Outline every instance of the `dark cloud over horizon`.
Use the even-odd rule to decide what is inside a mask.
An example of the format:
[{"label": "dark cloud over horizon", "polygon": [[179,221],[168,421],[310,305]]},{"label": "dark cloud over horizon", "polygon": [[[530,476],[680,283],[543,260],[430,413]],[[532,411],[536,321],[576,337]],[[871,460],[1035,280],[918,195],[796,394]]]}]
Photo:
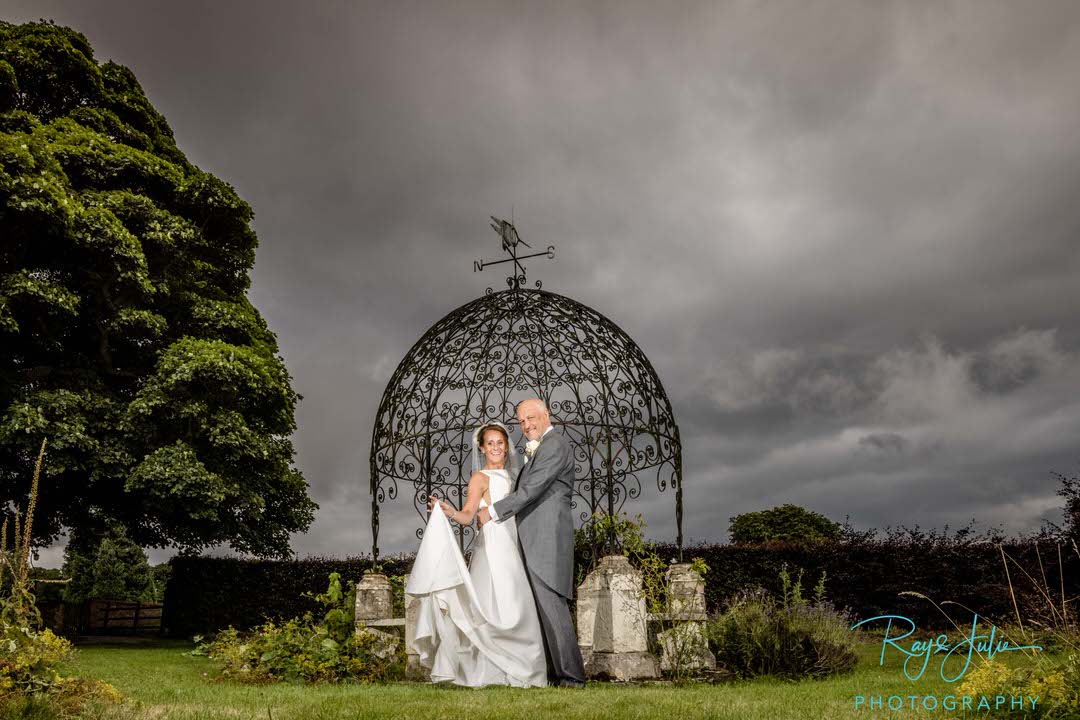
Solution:
[{"label": "dark cloud over horizon", "polygon": [[[672,400],[684,440],[688,538],[723,540],[730,515],[792,501],[859,526],[997,524],[1019,533],[1060,515],[1052,469],[1069,474],[1080,464],[1080,321],[1075,310],[1080,299],[1080,135],[1080,7],[1073,2],[803,3],[318,3],[77,3],[5,2],[0,17],[17,22],[44,16],[84,32],[99,56],[131,67],[192,162],[232,183],[255,210],[260,243],[250,296],[274,330],[302,401],[298,411],[297,460],[322,508],[310,532],[294,540],[299,552],[343,555],[370,547],[367,448],[378,400],[396,364],[425,329],[449,311],[503,281],[498,268],[473,275],[472,260],[498,253],[486,216],[514,214],[524,237],[537,246],[557,245],[557,259],[529,264],[531,277],[602,312],[627,331],[650,357]],[[385,510],[381,544],[386,552],[415,545],[412,509]],[[672,498],[649,495],[640,503],[654,536],[673,538]]]}]

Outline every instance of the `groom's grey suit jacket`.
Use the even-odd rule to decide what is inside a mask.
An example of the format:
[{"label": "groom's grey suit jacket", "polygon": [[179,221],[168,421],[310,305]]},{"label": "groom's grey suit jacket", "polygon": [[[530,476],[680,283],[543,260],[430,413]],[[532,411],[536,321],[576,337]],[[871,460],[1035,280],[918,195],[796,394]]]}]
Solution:
[{"label": "groom's grey suit jacket", "polygon": [[571,507],[575,476],[575,470],[572,447],[559,431],[554,429],[544,435],[531,460],[525,464],[518,478],[513,492],[493,504],[499,522],[515,516],[518,535],[526,566],[552,589],[568,599],[573,597],[574,538]]}]

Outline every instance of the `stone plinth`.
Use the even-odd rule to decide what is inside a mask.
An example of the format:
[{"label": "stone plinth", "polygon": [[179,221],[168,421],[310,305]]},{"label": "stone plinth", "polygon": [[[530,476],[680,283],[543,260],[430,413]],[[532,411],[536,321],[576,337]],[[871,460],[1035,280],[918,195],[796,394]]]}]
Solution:
[{"label": "stone plinth", "polygon": [[634,570],[625,556],[615,555],[602,558],[598,566],[586,579],[578,589],[577,610],[577,631],[587,676],[617,680],[654,678],[659,676],[659,667],[655,657],[648,653],[646,626],[647,614],[640,575]]},{"label": "stone plinth", "polygon": [[704,582],[700,574],[691,568],[691,563],[676,563],[669,566],[666,576],[670,602],[670,619],[701,621],[706,620],[706,611],[704,591]]},{"label": "stone plinth", "polygon": [[671,629],[658,634],[657,639],[662,652],[660,664],[661,670],[665,672],[672,672],[679,668],[684,671],[716,670],[716,660],[708,645],[701,622],[687,621]]},{"label": "stone plinth", "polygon": [[365,574],[356,587],[355,622],[358,628],[374,621],[388,620],[393,618],[393,593],[389,580],[385,575],[377,573]]},{"label": "stone plinth", "polygon": [[619,681],[636,680],[658,678],[660,674],[656,657],[649,652],[615,653],[594,653],[590,657],[590,661],[586,666],[587,677],[598,680]]}]

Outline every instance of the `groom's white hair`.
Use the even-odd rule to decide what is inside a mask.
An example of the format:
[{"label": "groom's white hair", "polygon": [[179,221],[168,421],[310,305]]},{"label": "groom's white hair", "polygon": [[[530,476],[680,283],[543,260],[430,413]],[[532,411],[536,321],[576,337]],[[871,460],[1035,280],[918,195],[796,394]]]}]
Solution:
[{"label": "groom's white hair", "polygon": [[546,414],[551,414],[543,400],[536,397],[531,397],[533,398],[528,398],[518,403],[515,409],[519,409],[521,405],[532,402],[537,404],[542,412]]}]

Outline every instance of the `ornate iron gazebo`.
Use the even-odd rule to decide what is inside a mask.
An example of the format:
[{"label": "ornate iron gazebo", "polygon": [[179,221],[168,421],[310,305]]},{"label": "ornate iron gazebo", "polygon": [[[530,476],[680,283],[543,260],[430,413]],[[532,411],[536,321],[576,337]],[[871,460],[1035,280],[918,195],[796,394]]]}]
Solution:
[{"label": "ornate iron gazebo", "polygon": [[[372,511],[373,562],[377,562],[380,506],[406,489],[421,520],[416,536],[422,537],[427,500],[433,493],[460,506],[473,470],[468,463],[472,431],[490,419],[516,425],[515,404],[528,397],[537,396],[547,402],[555,428],[563,432],[575,449],[577,476],[573,508],[584,526],[596,511],[614,515],[642,492],[642,482],[655,483],[658,491],[674,488],[678,549],[682,551],[682,467],[679,431],[668,397],[652,365],[634,341],[612,321],[576,300],[535,287],[525,288],[524,258],[554,255],[554,248],[527,256],[517,256],[518,235],[511,224],[502,221],[503,247],[516,267],[505,291],[492,291],[460,307],[434,324],[405,355],[386,387],[375,419],[370,456]],[[459,539],[464,550],[473,530],[459,526]],[[473,270],[498,263],[478,261]]]}]

